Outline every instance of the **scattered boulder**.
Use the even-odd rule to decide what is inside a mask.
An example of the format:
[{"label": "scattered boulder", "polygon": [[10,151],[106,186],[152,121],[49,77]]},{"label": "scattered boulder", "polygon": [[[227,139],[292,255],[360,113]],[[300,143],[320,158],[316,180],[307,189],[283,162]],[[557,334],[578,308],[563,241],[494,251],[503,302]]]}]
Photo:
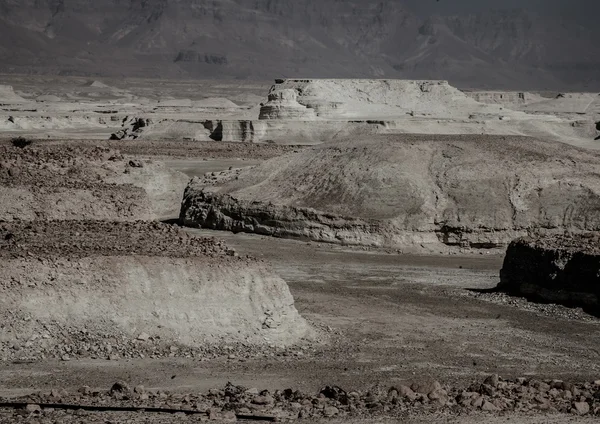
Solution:
[{"label": "scattered boulder", "polygon": [[[71,396],[67,393],[58,393],[54,396],[38,393],[17,400],[34,405],[51,402],[55,403],[58,396],[65,403],[87,402],[91,400],[102,406],[109,401],[111,405],[144,408],[168,405],[180,405],[182,411],[204,412],[207,419],[232,420],[251,417],[275,421],[286,421],[300,419],[319,422],[323,418],[336,418],[343,421],[396,419],[403,415],[432,417],[453,415],[466,416],[476,411],[479,421],[486,421],[485,415],[503,414],[507,419],[511,417],[508,413],[529,414],[536,410],[587,415],[597,417],[600,413],[599,397],[573,402],[559,397],[544,399],[533,389],[526,378],[522,383],[517,381],[504,381],[507,385],[494,396],[468,391],[461,387],[450,387],[447,403],[443,404],[422,396],[417,399],[410,399],[384,396],[380,387],[374,387],[370,390],[348,393],[348,402],[344,403],[320,393],[310,394],[288,389],[274,392],[251,390],[229,383],[222,389],[211,389],[206,393],[170,393],[152,390],[130,390],[128,384],[120,382],[117,390],[86,392]],[[581,389],[591,390],[589,382],[577,385]],[[394,392],[393,387],[388,393]],[[32,411],[38,410],[31,406]]]},{"label": "scattered boulder", "polygon": [[585,415],[589,413],[590,411],[590,405],[586,402],[574,402],[573,407],[573,412],[574,412],[579,415]]},{"label": "scattered boulder", "polygon": [[22,97],[15,93],[12,86],[8,85],[0,85],[0,103],[24,103],[27,101]]}]

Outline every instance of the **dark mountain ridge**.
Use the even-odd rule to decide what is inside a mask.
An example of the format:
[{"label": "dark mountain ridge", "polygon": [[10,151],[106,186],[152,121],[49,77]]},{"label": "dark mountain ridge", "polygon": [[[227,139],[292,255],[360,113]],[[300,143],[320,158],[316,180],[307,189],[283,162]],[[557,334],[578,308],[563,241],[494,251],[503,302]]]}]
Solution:
[{"label": "dark mountain ridge", "polygon": [[179,78],[237,78],[270,79],[277,77],[344,77],[446,79],[462,87],[489,87],[523,89],[600,89],[600,31],[559,16],[543,16],[521,10],[515,10],[420,18],[409,11],[402,0],[294,0],[0,0],[0,72],[43,73],[100,76],[125,76]]}]

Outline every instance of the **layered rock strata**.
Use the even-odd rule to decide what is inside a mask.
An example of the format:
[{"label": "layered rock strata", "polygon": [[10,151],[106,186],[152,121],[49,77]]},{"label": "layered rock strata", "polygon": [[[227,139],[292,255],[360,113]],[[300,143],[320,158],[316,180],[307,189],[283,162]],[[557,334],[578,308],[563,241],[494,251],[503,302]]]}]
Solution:
[{"label": "layered rock strata", "polygon": [[514,238],[530,234],[600,231],[600,154],[527,138],[479,136],[371,136],[364,140],[328,143],[270,160],[257,167],[219,178],[222,183],[208,186],[202,179],[192,180],[185,191],[180,218],[185,225],[308,239],[335,243],[395,247],[418,245],[492,248],[506,246]]}]

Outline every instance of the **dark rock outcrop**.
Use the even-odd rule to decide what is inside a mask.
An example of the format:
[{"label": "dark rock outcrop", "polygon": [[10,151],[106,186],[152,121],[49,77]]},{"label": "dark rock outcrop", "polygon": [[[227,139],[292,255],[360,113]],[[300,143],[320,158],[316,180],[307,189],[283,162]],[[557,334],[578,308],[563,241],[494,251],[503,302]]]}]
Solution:
[{"label": "dark rock outcrop", "polygon": [[523,238],[513,241],[509,246],[500,275],[501,279],[498,290],[527,298],[534,301],[557,303],[572,307],[581,307],[585,310],[596,315],[600,315],[600,233],[576,235],[550,236],[538,238]]}]

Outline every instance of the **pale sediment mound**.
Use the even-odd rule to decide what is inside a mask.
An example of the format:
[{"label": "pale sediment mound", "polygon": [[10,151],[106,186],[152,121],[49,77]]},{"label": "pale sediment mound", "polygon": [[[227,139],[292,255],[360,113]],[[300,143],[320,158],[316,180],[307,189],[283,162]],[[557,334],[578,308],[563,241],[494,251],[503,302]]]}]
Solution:
[{"label": "pale sediment mound", "polygon": [[99,88],[111,88],[111,87],[99,81],[95,80],[87,84],[88,87]]},{"label": "pale sediment mound", "polygon": [[182,191],[189,180],[184,174],[170,170],[160,163],[149,161],[130,160],[114,150],[97,147],[91,148],[35,144],[22,149],[7,145],[0,146],[0,220],[69,219],[148,220],[177,215]]},{"label": "pale sediment mound", "polygon": [[27,101],[20,96],[15,93],[12,86],[6,85],[0,85],[0,103],[22,103]]},{"label": "pale sediment mound", "polygon": [[115,223],[92,221],[0,222],[0,315],[2,322],[0,333],[0,357],[15,356],[14,344],[19,346],[18,356],[87,356],[156,354],[179,352],[172,345],[201,349],[218,343],[293,344],[309,334],[309,328],[295,309],[293,299],[285,282],[274,274],[265,264],[254,259],[238,257],[221,242],[211,239],[194,237],[173,226],[155,223]]},{"label": "pale sediment mound", "polygon": [[575,307],[581,307],[590,312],[600,316],[600,233],[590,233],[581,235],[548,236],[535,238],[529,237],[516,240],[509,245],[501,273],[501,282],[498,286],[498,290],[525,297],[534,301],[557,303]]},{"label": "pale sediment mound", "polygon": [[346,244],[400,247],[420,245],[437,249],[446,246],[479,247],[487,248],[505,246],[515,237],[535,233],[553,233],[595,231],[600,229],[600,154],[560,144],[520,137],[488,136],[376,136],[372,135],[363,140],[326,143],[267,161],[258,167],[233,174],[227,182],[209,187],[200,179],[192,179],[185,192],[179,219],[186,225]]},{"label": "pale sediment mound", "polygon": [[400,118],[410,115],[434,116],[438,118],[457,117],[467,117],[472,113],[500,113],[500,107],[495,105],[486,105],[479,103],[445,81],[377,79],[286,79],[277,81],[270,90],[267,103],[262,106],[259,119],[297,119],[301,120],[322,119],[370,119]]}]

